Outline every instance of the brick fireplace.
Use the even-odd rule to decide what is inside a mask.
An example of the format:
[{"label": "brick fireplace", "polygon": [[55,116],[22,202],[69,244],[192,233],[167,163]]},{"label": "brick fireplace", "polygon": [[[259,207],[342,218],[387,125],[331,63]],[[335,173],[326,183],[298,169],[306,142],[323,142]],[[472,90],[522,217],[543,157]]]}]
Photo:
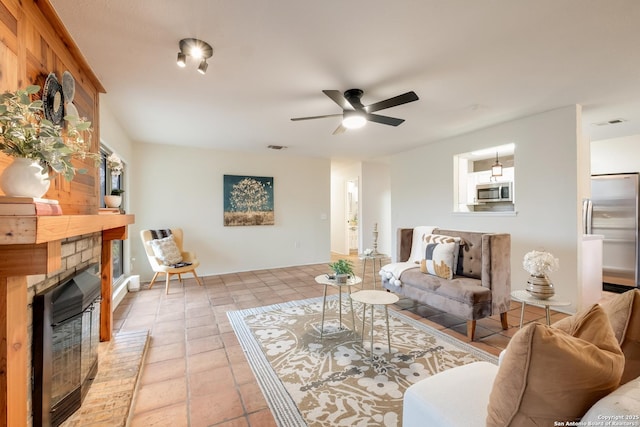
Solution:
[{"label": "brick fireplace", "polygon": [[64,215],[43,217],[0,217],[0,425],[32,426],[34,419],[32,413],[32,372],[33,305],[35,295],[43,293],[77,273],[90,264],[97,263],[101,266],[100,279],[100,341],[110,341],[112,332],[111,305],[111,277],[112,254],[111,241],[127,239],[127,225],[134,223],[134,215]]},{"label": "brick fireplace", "polygon": [[[43,330],[44,301],[46,296],[47,309],[51,308],[51,300],[54,292],[60,292],[59,288],[68,284],[74,276],[81,274],[90,268],[97,274],[98,284],[97,297],[100,297],[99,266],[102,242],[100,233],[77,236],[65,239],[61,242],[62,268],[54,274],[30,276],[27,289],[28,295],[27,299],[28,307],[28,342],[30,346],[27,361],[29,371],[34,373],[31,383],[31,388],[28,392],[28,413],[34,426],[47,425],[58,425],[62,415],[56,415],[51,418],[48,414],[42,415],[42,383],[36,380],[42,376],[43,342],[43,331],[51,340],[53,330]],[[69,316],[58,313],[55,319],[51,318],[49,324],[67,323]],[[65,414],[60,409],[53,407],[54,413]],[[60,363],[55,368],[55,373],[60,374]],[[45,368],[45,373],[52,374],[51,369],[54,365],[49,365],[49,373]],[[44,403],[48,404],[51,400],[45,396]],[[57,330],[58,337],[65,328]],[[78,330],[72,326],[65,329],[68,330]],[[51,383],[50,379],[45,382],[48,387]],[[46,314],[53,315],[49,309]],[[99,328],[99,317],[96,326]],[[55,401],[61,400],[54,396]],[[72,356],[67,354],[67,359]],[[49,352],[46,356],[52,356]],[[36,397],[34,405],[34,394]]]}]

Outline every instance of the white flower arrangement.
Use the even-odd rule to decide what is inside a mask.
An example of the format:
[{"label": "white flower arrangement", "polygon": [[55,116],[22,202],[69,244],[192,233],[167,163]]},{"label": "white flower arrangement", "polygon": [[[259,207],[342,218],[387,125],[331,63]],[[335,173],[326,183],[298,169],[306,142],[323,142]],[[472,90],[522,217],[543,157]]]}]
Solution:
[{"label": "white flower arrangement", "polygon": [[117,154],[113,153],[108,156],[106,160],[107,162],[107,166],[110,170],[112,174],[112,175],[116,175],[116,176],[121,174],[123,170],[123,165],[122,161]]},{"label": "white flower arrangement", "polygon": [[550,253],[549,252],[533,250],[524,255],[523,268],[530,274],[534,276],[545,276],[551,272],[557,270],[559,267],[559,260]]}]

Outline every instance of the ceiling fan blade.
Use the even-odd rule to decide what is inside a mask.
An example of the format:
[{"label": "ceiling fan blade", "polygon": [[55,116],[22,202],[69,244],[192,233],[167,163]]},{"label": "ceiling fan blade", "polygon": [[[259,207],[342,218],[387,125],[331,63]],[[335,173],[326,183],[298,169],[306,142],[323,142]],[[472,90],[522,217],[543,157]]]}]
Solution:
[{"label": "ceiling fan blade", "polygon": [[323,93],[333,100],[337,104],[344,110],[351,110],[355,108],[349,103],[341,92],[336,90],[323,90]]},{"label": "ceiling fan blade", "polygon": [[341,124],[333,131],[332,135],[336,135],[344,133],[344,132],[348,129]]},{"label": "ceiling fan blade", "polygon": [[401,124],[406,120],[403,119],[395,118],[393,117],[385,116],[374,114],[366,114],[366,117],[368,121],[394,126],[397,126]]},{"label": "ceiling fan blade", "polygon": [[289,120],[296,121],[307,120],[318,119],[322,118],[335,117],[342,116],[342,113],[337,113],[339,114],[333,114],[316,116],[302,117],[292,118]]},{"label": "ceiling fan blade", "polygon": [[419,99],[416,93],[412,91],[400,95],[370,105],[365,108],[369,113],[385,109],[404,104],[415,101]]}]

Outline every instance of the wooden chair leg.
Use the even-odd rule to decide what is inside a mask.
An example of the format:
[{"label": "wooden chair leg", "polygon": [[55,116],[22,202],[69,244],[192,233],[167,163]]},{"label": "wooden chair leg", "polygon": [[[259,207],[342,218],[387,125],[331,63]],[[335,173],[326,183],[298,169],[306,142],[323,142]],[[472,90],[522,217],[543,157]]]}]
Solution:
[{"label": "wooden chair leg", "polygon": [[202,286],[202,284],[199,277],[197,275],[195,269],[191,271],[195,278],[198,284],[198,285]]},{"label": "wooden chair leg", "polygon": [[155,281],[159,274],[159,272],[155,272],[155,273],[149,285],[149,289],[151,289]]},{"label": "wooden chair leg", "polygon": [[169,290],[169,286],[170,278],[171,274],[167,272],[166,275],[166,282],[165,293],[168,294]]},{"label": "wooden chair leg", "polygon": [[181,273],[178,273],[178,277],[181,284],[182,282],[182,280]]},{"label": "wooden chair leg", "polygon": [[476,320],[467,320],[467,336],[469,340],[469,341],[473,341],[476,327]]},{"label": "wooden chair leg", "polygon": [[500,316],[503,330],[505,330],[509,329],[509,326],[506,312],[502,312],[504,313],[500,313]]}]

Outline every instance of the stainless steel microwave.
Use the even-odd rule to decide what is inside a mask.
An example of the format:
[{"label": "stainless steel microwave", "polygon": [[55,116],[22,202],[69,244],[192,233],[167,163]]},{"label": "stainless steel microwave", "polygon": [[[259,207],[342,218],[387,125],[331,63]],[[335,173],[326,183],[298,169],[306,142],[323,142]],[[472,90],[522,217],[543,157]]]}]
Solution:
[{"label": "stainless steel microwave", "polygon": [[476,198],[477,202],[505,202],[513,200],[513,187],[512,182],[495,182],[497,183],[483,184],[476,185]]}]

